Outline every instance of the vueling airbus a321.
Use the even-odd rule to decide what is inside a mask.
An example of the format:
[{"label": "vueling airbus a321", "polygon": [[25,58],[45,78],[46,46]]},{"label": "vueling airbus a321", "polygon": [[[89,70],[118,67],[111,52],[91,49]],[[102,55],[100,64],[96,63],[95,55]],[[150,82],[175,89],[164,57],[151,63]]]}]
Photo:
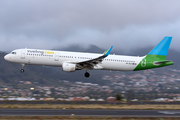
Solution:
[{"label": "vueling airbus a321", "polygon": [[168,51],[172,38],[173,37],[165,37],[159,44],[146,55],[142,57],[129,56],[115,55],[109,55],[111,50],[112,50],[113,46],[112,46],[102,54],[86,53],[78,52],[56,51],[50,50],[30,49],[24,48],[26,49],[20,49],[14,50],[10,53],[5,56],[4,59],[10,62],[21,64],[22,66],[21,72],[23,73],[24,71],[24,66],[27,65],[34,65],[51,66],[55,66],[62,67],[62,70],[66,72],[73,72],[77,70],[82,70],[83,68],[86,72],[84,73],[85,77],[89,77],[90,75],[87,70],[103,70],[124,71],[133,71],[149,69],[154,68],[162,67],[170,65],[174,65],[172,61],[166,60],[166,58]]}]

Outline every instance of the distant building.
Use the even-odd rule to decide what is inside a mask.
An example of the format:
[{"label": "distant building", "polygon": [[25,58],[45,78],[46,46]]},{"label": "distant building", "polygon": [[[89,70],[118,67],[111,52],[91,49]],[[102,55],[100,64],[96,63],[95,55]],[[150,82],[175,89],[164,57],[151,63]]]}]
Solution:
[{"label": "distant building", "polygon": [[114,97],[107,97],[107,101],[115,101],[117,99]]},{"label": "distant building", "polygon": [[82,101],[84,99],[81,97],[73,97],[73,99],[71,100],[76,101]]},{"label": "distant building", "polygon": [[104,99],[97,99],[97,101],[104,101]]}]

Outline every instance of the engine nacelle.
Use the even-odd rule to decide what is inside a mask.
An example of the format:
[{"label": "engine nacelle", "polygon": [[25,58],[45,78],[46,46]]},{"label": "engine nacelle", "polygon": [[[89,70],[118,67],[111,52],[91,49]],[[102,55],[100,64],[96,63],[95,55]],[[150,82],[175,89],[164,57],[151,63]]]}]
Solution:
[{"label": "engine nacelle", "polygon": [[62,70],[66,72],[74,72],[76,69],[76,64],[67,63],[63,63],[62,66]]}]

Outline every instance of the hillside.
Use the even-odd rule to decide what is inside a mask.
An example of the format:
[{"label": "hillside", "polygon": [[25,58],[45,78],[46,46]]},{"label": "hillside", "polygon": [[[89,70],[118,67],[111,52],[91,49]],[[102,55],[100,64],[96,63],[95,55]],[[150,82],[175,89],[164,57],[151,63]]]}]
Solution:
[{"label": "hillside", "polygon": [[[7,53],[3,52],[0,52],[0,81],[1,85],[9,85],[15,83],[17,84],[18,81],[29,81],[34,82],[41,85],[60,85],[59,80],[67,80],[72,82],[79,81],[102,84],[106,84],[106,82],[102,80],[102,76],[104,75],[113,74],[117,74],[117,72],[101,71],[97,71],[93,70],[89,71],[91,74],[90,78],[85,78],[84,75],[84,70],[72,72],[71,73],[62,71],[62,68],[56,67],[51,67],[33,66],[29,65],[25,66],[25,71],[24,73],[20,73],[21,65],[13,63],[8,62],[4,60],[4,55]],[[63,50],[72,51],[93,52],[98,53],[102,53],[105,51],[93,45],[88,48],[89,49],[84,49],[78,46],[72,46],[68,48],[63,49]],[[168,54],[167,60],[173,60],[175,65],[166,67],[167,68],[171,68],[180,69],[180,66],[177,64],[180,59],[178,56],[179,52],[172,50],[170,50]],[[150,51],[152,47],[151,48],[147,48],[135,50],[129,54],[127,55],[133,55],[137,56],[139,55],[141,56],[146,54]],[[112,51],[112,53],[121,54],[126,54],[122,52],[124,51]],[[118,74],[130,74],[133,72],[118,72]],[[158,69],[158,71],[164,70],[162,69]],[[141,71],[138,72],[141,73]]]}]

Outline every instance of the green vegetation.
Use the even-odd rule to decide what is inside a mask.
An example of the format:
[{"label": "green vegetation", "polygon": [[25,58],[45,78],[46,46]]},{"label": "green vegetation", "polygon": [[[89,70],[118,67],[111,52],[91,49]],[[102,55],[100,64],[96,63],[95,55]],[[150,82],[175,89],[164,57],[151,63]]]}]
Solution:
[{"label": "green vegetation", "polygon": [[119,94],[116,95],[116,100],[119,101],[123,100],[122,99],[122,96]]}]

